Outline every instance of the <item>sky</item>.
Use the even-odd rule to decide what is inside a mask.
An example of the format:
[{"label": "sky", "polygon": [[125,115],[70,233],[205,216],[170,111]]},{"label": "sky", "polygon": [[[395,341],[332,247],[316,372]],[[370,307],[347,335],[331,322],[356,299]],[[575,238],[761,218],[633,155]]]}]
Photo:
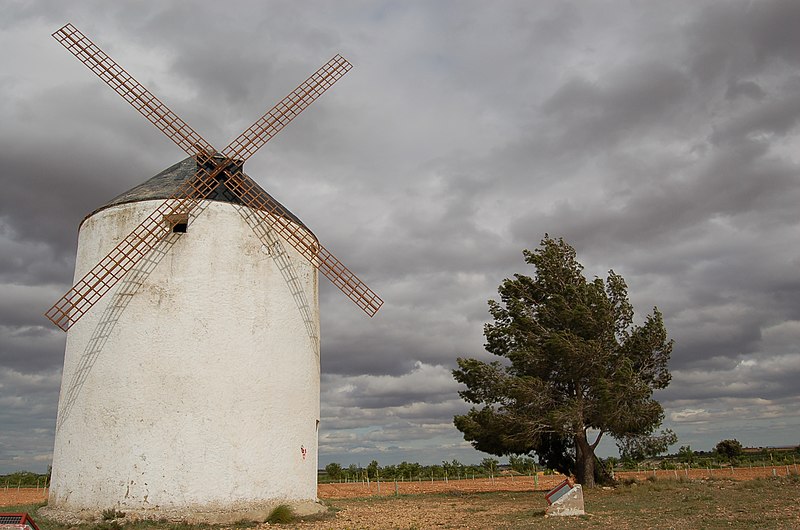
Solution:
[{"label": "sky", "polygon": [[[480,461],[484,456],[464,441],[451,420],[468,409],[451,374],[458,356],[493,360],[483,349],[487,307],[504,277],[535,272],[523,262],[522,249],[535,249],[546,233],[572,243],[589,279],[613,269],[625,278],[639,321],[657,305],[675,345],[670,364],[672,384],[656,394],[681,445],[708,451],[721,439],[736,438],[745,446],[800,445],[800,60],[799,1],[549,1],[137,2],[5,0],[0,6],[0,304],[0,473],[46,470],[51,460],[65,336],[41,315],[71,286],[79,222],[95,208],[185,157],[183,153],[49,36],[66,22],[73,23],[214,145],[225,145],[337,52],[349,59],[355,68],[246,163],[246,172],[303,220],[325,244],[386,301],[372,320],[325,280],[320,281],[322,355],[320,463]],[[614,442],[607,442],[600,454],[615,454]]]}]

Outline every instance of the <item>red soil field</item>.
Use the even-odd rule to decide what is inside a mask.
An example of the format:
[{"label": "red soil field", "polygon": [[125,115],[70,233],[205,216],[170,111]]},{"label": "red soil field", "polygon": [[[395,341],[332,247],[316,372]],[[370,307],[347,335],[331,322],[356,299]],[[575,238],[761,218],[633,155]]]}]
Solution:
[{"label": "red soil field", "polygon": [[0,487],[0,506],[18,505],[25,504],[34,504],[47,500],[48,490],[44,488],[22,488],[10,487],[8,488]]},{"label": "red soil field", "polygon": [[[517,476],[513,478],[507,476],[497,477],[493,480],[484,478],[455,480],[415,481],[397,483],[399,494],[466,492],[497,491],[532,491],[536,490],[547,491],[564,479],[564,475],[539,475],[537,484],[533,477]],[[793,465],[785,466],[741,468],[675,470],[623,471],[614,473],[618,481],[628,478],[635,478],[642,481],[655,475],[660,480],[687,478],[694,480],[709,478],[724,478],[736,480],[748,480],[766,477],[797,474],[798,470]],[[367,497],[376,495],[387,496],[395,494],[395,482],[380,482],[380,493],[377,484],[373,481],[368,484],[363,482],[355,483],[341,483],[319,484],[318,489],[318,497],[324,499],[359,497]]]},{"label": "red soil field", "polygon": [[[419,481],[397,482],[397,494],[406,494],[497,491],[520,491],[549,490],[565,478],[560,475],[539,475],[538,479],[527,476],[484,478],[453,480]],[[722,478],[738,480],[747,480],[775,476],[784,476],[798,473],[797,464],[768,467],[676,470],[625,471],[616,473],[616,479],[636,478],[641,481],[655,475],[659,479],[675,479],[686,478],[695,480],[707,478]],[[319,484],[318,489],[318,497],[324,499],[380,496],[390,496],[395,494],[395,481],[380,481],[380,492],[378,482],[368,482]],[[0,506],[40,503],[47,499],[47,489],[41,488],[0,487]]]}]

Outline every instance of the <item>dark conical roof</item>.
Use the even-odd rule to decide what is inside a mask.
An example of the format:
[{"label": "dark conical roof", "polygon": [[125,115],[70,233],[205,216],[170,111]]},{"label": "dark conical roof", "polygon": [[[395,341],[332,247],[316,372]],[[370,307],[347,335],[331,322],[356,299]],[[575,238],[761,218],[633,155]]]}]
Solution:
[{"label": "dark conical roof", "polygon": [[[87,218],[104,209],[121,204],[151,200],[164,200],[173,196],[183,182],[194,177],[198,169],[196,161],[193,157],[189,157],[158,173],[146,181],[115,197],[86,216]],[[239,199],[225,188],[224,183],[220,183],[219,188],[206,199],[240,204]],[[261,190],[262,197],[278,203],[283,209],[290,220],[308,230],[302,222],[284,206],[265,191]]]}]

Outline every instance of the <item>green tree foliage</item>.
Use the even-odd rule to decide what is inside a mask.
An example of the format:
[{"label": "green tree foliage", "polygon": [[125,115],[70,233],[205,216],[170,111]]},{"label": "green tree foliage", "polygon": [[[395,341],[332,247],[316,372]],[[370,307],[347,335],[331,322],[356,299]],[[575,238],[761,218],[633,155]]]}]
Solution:
[{"label": "green tree foliage", "polygon": [[639,461],[656,456],[666,451],[669,446],[677,442],[677,436],[672,430],[668,429],[657,435],[636,435],[623,437],[616,442],[619,449],[621,458],[624,460]]},{"label": "green tree foliage", "polygon": [[495,475],[499,465],[499,461],[493,458],[488,457],[481,460],[481,466],[485,469],[488,474]]},{"label": "green tree foliage", "polygon": [[50,474],[50,469],[48,468],[48,474],[42,474],[26,471],[19,471],[6,475],[0,475],[0,485],[3,487],[10,485],[15,487],[18,485],[27,487],[46,484],[49,480]]},{"label": "green tree foliage", "polygon": [[418,477],[420,475],[422,467],[420,463],[411,463],[404,461],[397,465],[397,471],[400,479],[404,478],[410,480],[414,477]]},{"label": "green tree foliage", "polygon": [[454,459],[449,463],[449,467],[451,476],[456,475],[454,476],[460,477],[464,474],[465,470],[465,466],[460,462],[456,459]]},{"label": "green tree foliage", "polygon": [[[455,417],[454,424],[477,449],[496,455],[536,453],[542,465],[575,475],[581,484],[594,486],[595,458],[594,451],[603,436],[608,434],[618,440],[652,434],[663,420],[663,408],[652,397],[653,391],[667,386],[670,380],[667,364],[672,348],[672,341],[668,340],[661,313],[655,308],[642,325],[635,325],[624,279],[611,270],[606,281],[599,278],[589,281],[584,277],[574,249],[562,240],[545,236],[538,249],[524,251],[525,261],[536,269],[534,278],[518,274],[499,286],[500,301],[489,301],[489,310],[495,322],[485,325],[486,351],[505,359],[505,363],[460,358],[453,376],[467,387],[459,393],[462,398],[475,405],[467,414]],[[588,430],[599,433],[593,441],[588,440]]]},{"label": "green tree foliage", "polygon": [[680,461],[685,463],[690,464],[694,463],[695,458],[695,454],[691,447],[687,445],[688,446],[681,446],[678,451],[678,457]]},{"label": "green tree foliage", "polygon": [[373,460],[368,464],[367,468],[367,474],[368,478],[373,479],[378,476],[379,464],[377,460]]},{"label": "green tree foliage", "polygon": [[534,459],[526,456],[520,456],[511,454],[509,457],[509,464],[514,472],[523,474],[527,474],[533,472],[535,467],[535,463]]},{"label": "green tree foliage", "polygon": [[327,476],[334,480],[339,480],[342,476],[343,470],[340,464],[336,463],[330,463],[324,467],[327,475]]},{"label": "green tree foliage", "polygon": [[725,439],[727,440],[722,440],[715,445],[715,450],[720,456],[728,459],[732,463],[734,463],[736,459],[742,455],[743,449],[741,443],[735,439]]}]

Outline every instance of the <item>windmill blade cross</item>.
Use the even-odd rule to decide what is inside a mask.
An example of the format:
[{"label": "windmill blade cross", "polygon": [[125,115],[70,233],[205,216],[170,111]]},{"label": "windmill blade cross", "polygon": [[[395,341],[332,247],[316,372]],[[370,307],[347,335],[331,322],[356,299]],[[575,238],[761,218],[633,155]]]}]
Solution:
[{"label": "windmill blade cross", "polygon": [[296,226],[285,208],[262,191],[259,185],[239,169],[234,171],[226,170],[226,187],[239,198],[242,203],[253,210],[274,230],[287,242],[316,267],[337,287],[363,310],[370,317],[374,316],[383,304],[383,300],[329,251],[308,231]]},{"label": "windmill blade cross", "polygon": [[266,113],[228,145],[221,153],[228,158],[244,162],[329,88],[353,67],[343,56],[337,54],[276,105]]},{"label": "windmill blade cross", "polygon": [[146,218],[58,300],[44,315],[65,332],[76,322],[130,270],[167,235],[172,231],[174,222],[170,220],[188,216],[200,201],[218,187],[216,177],[224,168],[223,164],[210,172],[201,168],[196,177],[185,181],[177,191]]},{"label": "windmill blade cross", "polygon": [[215,149],[180,118],[88,38],[71,24],[67,24],[52,34],[52,36],[146,118],[189,155],[204,153],[208,156],[215,154]]},{"label": "windmill blade cross", "polygon": [[[224,172],[241,193],[240,200],[257,204],[245,191],[263,191],[255,182],[242,174],[241,165],[259,149],[353,67],[338,54],[306,80],[241,134],[224,149],[222,157],[214,157],[217,150],[82,33],[69,23],[53,33],[53,37],[184,151],[197,159],[198,171],[113,249],[46,312],[48,318],[65,331],[78,320],[164,237],[169,234],[176,218],[187,217],[200,201],[209,196],[216,189],[218,176]],[[293,246],[369,315],[373,316],[384,302],[306,231],[281,217],[284,222],[269,222],[287,242]],[[286,216],[288,212],[264,193],[255,193],[253,197],[259,197],[268,212]]]}]

